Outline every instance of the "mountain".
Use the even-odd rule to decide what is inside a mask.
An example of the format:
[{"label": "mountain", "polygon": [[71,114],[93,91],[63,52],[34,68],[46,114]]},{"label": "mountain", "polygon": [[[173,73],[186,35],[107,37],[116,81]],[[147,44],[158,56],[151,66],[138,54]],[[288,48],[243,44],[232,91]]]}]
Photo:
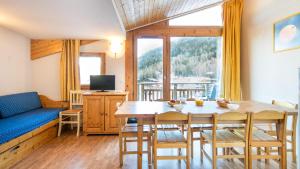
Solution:
[{"label": "mountain", "polygon": [[[218,54],[220,43],[219,44],[220,38],[212,37],[186,37],[182,38],[177,38],[171,39],[171,69],[173,77],[171,78],[186,77],[206,77],[215,78],[217,72],[218,58],[219,52]],[[146,81],[153,81],[156,79],[161,79],[162,75],[162,53],[163,49],[161,47],[150,50],[138,58],[138,78],[139,82]]]}]

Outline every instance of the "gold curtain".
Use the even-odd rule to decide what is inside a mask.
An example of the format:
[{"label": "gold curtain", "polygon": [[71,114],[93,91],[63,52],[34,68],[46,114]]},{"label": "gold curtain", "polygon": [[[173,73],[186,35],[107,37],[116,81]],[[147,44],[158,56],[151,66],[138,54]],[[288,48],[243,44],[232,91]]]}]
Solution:
[{"label": "gold curtain", "polygon": [[78,40],[64,40],[63,43],[63,48],[61,56],[60,65],[60,84],[61,96],[62,100],[68,101],[69,99],[69,94],[70,90],[80,90],[79,71],[79,63],[80,45],[80,41]]},{"label": "gold curtain", "polygon": [[240,62],[241,28],[241,22],[243,6],[243,0],[229,0],[223,4],[223,21],[224,25],[223,32],[223,52],[222,75],[221,92],[221,96],[225,98],[238,101],[241,99],[240,72]]}]

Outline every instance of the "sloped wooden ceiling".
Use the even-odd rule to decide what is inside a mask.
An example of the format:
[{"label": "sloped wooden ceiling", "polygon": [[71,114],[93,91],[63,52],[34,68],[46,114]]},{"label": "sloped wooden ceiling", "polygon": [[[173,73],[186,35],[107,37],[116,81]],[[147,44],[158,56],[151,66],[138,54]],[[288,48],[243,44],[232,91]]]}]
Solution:
[{"label": "sloped wooden ceiling", "polygon": [[205,8],[211,6],[219,4],[223,2],[223,0],[113,0],[115,4],[116,9],[122,21],[124,26],[127,31],[134,29],[160,21],[182,15],[194,12]]}]

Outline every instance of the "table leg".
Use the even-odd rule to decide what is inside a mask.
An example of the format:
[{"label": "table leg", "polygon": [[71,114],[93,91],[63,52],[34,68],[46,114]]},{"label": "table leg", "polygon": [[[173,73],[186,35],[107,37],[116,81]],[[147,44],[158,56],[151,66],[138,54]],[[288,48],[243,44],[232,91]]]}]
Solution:
[{"label": "table leg", "polygon": [[138,144],[137,149],[138,147],[137,159],[138,169],[142,169],[142,157],[143,153],[142,155],[143,145],[143,124],[142,119],[138,119]]}]

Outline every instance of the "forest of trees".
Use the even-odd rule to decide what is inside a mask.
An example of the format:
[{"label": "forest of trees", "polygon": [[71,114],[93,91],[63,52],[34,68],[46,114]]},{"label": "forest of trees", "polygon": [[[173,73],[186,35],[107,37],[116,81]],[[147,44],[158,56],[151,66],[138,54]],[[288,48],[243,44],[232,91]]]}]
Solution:
[{"label": "forest of trees", "polygon": [[[206,77],[215,78],[217,74],[218,53],[219,38],[212,37],[200,38],[194,37],[196,38],[180,38],[171,41],[171,69],[172,73],[175,77]],[[150,50],[138,58],[138,81],[141,82],[155,81],[155,79],[161,79],[162,73],[162,47]]]}]

